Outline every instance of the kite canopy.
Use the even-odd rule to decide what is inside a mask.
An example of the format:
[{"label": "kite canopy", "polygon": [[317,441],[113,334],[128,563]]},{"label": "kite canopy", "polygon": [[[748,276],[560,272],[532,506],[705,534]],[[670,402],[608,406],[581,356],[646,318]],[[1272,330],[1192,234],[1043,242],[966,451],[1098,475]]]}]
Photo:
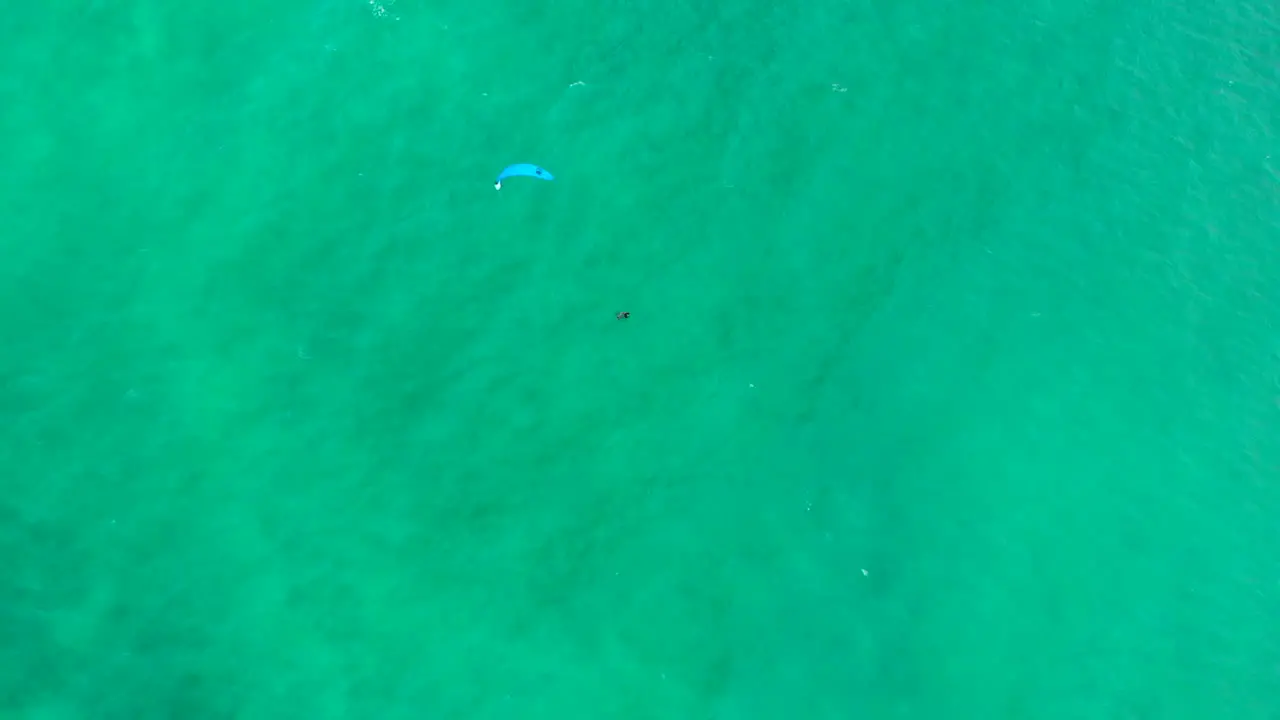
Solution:
[{"label": "kite canopy", "polygon": [[495,187],[500,189],[503,180],[510,177],[530,177],[545,180],[554,180],[554,176],[549,172],[538,166],[526,163],[509,165],[499,174],[495,183]]}]

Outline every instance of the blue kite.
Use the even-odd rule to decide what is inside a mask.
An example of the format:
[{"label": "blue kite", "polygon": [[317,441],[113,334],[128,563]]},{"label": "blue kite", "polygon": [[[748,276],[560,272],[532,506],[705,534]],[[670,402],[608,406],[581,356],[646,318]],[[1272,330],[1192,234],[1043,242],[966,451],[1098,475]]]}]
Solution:
[{"label": "blue kite", "polygon": [[495,183],[495,189],[501,189],[503,180],[510,177],[530,177],[545,180],[554,180],[554,176],[549,172],[538,166],[526,163],[509,165],[499,174]]}]

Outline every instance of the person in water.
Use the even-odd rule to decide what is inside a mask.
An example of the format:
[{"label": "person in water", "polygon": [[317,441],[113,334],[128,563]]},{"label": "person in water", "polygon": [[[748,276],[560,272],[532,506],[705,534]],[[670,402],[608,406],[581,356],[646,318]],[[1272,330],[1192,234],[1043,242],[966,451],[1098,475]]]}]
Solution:
[{"label": "person in water", "polygon": [[631,313],[626,311],[622,311],[617,313],[616,318],[619,320],[624,320],[629,318]]}]

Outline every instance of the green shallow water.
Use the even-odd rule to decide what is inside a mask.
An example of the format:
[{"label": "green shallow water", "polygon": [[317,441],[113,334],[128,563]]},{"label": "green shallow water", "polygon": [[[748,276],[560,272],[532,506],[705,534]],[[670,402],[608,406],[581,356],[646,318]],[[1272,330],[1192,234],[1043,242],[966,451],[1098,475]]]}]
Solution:
[{"label": "green shallow water", "polygon": [[[1280,718],[1280,302],[1277,10],[1265,4],[1046,3],[969,7],[943,2],[431,4],[324,0],[310,4],[109,2],[16,7],[1,18],[0,250],[0,719],[303,718],[1233,718]],[[512,161],[543,164],[558,180],[490,183]]]}]

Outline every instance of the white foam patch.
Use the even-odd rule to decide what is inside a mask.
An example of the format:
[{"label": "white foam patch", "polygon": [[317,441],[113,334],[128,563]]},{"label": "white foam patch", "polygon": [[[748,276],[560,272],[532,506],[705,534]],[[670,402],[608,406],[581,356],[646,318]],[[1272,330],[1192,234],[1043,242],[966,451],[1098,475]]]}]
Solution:
[{"label": "white foam patch", "polygon": [[367,0],[372,13],[375,17],[382,18],[399,20],[399,16],[391,13],[390,8],[395,5],[396,0]]}]

